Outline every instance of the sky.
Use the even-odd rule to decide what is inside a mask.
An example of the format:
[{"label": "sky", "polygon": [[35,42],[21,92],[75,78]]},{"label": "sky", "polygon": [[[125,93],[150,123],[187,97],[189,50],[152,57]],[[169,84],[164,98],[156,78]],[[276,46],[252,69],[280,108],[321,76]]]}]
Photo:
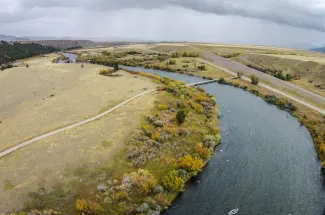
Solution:
[{"label": "sky", "polygon": [[190,41],[224,43],[251,44],[282,46],[294,46],[307,43],[316,46],[325,46],[325,0],[0,0],[0,34],[19,36],[53,36],[60,37],[64,36],[75,37],[94,37],[115,39],[119,38],[143,40],[170,41]]}]

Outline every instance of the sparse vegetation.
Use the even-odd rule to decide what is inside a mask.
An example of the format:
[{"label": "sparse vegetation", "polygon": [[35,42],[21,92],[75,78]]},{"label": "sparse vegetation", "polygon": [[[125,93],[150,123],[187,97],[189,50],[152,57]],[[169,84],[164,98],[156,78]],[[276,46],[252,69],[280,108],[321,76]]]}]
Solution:
[{"label": "sparse vegetation", "polygon": [[259,78],[257,76],[253,75],[252,77],[251,75],[251,83],[254,85],[258,85],[259,81]]}]

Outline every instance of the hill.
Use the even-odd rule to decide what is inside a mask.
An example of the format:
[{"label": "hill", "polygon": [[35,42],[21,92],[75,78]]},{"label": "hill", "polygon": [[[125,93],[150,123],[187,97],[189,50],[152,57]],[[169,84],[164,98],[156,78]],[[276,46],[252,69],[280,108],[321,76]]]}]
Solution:
[{"label": "hill", "polygon": [[30,39],[18,37],[5,35],[0,35],[0,42],[1,40],[4,41],[9,41],[7,42],[14,41],[26,41]]},{"label": "hill", "polygon": [[320,47],[322,48],[316,48],[310,50],[312,51],[325,53],[325,47]]}]

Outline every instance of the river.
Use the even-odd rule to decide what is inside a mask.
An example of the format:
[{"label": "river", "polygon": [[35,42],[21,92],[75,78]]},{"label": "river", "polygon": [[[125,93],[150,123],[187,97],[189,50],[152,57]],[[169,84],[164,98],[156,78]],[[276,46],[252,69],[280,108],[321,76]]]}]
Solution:
[{"label": "river", "polygon": [[[76,63],[76,59],[78,58],[78,55],[70,53],[64,52],[59,53],[63,55],[64,55],[64,56],[69,58],[71,63]],[[59,64],[66,63],[64,60],[59,59],[58,62]]]},{"label": "river", "polygon": [[[216,83],[201,86],[209,93],[215,95],[221,114],[219,123],[222,139],[221,144],[205,169],[187,184],[185,192],[176,199],[171,207],[162,214],[167,215],[226,215],[231,209],[239,208],[239,215],[325,215],[325,192],[324,181],[320,162],[315,151],[312,139],[307,129],[288,113],[278,109],[275,105],[270,105],[260,98],[250,93],[237,88]],[[197,82],[204,80],[196,77],[162,71],[122,66],[135,71],[143,71],[178,80],[182,80],[189,83]]]},{"label": "river", "polygon": [[[221,131],[222,141],[208,165],[202,173],[188,183],[186,190],[173,204],[171,208],[163,214],[168,215],[188,215],[205,214],[226,215],[231,209],[239,208],[240,215],[318,215],[325,214],[325,197],[324,180],[321,170],[320,162],[315,151],[312,139],[307,129],[288,113],[278,109],[275,105],[270,105],[258,97],[240,89],[216,83],[201,86],[209,93],[215,95],[221,114],[219,125]],[[191,83],[201,81],[201,78],[149,69],[125,67],[129,69],[154,73],[158,75]]]}]

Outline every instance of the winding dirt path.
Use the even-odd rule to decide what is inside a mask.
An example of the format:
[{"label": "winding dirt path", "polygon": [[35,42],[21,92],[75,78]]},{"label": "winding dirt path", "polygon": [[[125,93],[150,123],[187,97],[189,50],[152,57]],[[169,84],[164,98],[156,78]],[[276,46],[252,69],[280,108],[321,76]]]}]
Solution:
[{"label": "winding dirt path", "polygon": [[34,138],[30,140],[24,142],[6,150],[2,152],[0,152],[0,158],[1,158],[17,150],[30,144],[43,139],[51,136],[61,132],[93,121],[98,119],[110,113],[124,105],[137,98],[145,95],[152,92],[156,91],[156,89],[152,90],[149,90],[138,94],[130,98],[125,101],[106,111],[102,113],[90,118],[76,123],[53,131]]}]

